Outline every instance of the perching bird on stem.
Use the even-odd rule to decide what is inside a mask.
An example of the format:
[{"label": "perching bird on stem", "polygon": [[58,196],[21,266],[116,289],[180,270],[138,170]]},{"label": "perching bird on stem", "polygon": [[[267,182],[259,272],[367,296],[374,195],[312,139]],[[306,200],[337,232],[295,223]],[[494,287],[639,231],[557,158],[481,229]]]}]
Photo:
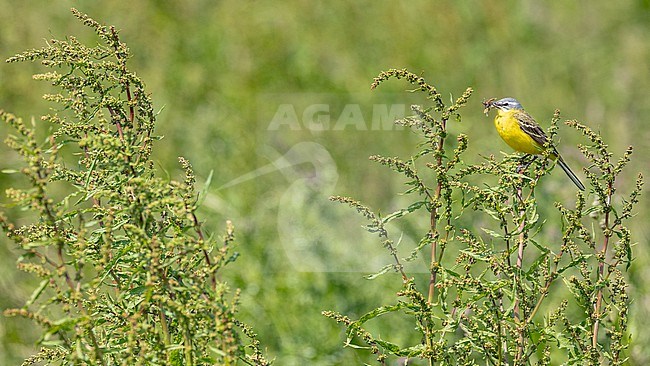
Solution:
[{"label": "perching bird on stem", "polygon": [[[512,98],[505,98],[498,100],[494,98],[484,102],[484,113],[488,113],[491,108],[497,109],[497,114],[494,121],[495,126],[502,139],[511,147],[516,151],[531,154],[542,154],[548,139],[545,133],[531,116],[527,113],[516,99]],[[577,187],[581,190],[585,190],[585,186],[570,169],[554,146],[550,146],[550,158],[556,160],[558,164]]]}]

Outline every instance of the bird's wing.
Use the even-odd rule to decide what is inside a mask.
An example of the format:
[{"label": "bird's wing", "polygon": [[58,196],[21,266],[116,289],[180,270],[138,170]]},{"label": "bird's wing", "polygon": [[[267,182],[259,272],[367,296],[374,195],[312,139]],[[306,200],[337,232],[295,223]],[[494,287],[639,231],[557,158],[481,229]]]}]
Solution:
[{"label": "bird's wing", "polygon": [[546,143],[548,139],[544,131],[528,113],[522,111],[513,115],[517,120],[522,131],[529,135],[535,142],[542,146]]}]

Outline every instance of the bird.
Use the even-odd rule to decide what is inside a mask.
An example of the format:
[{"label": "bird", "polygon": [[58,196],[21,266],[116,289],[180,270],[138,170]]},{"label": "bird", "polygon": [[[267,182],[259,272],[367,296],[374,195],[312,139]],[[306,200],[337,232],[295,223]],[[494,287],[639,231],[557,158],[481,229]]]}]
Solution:
[{"label": "bird", "polygon": [[[498,110],[494,122],[497,131],[501,137],[510,147],[519,152],[537,155],[544,153],[544,148],[548,141],[548,137],[532,116],[527,113],[519,102],[515,98],[508,97],[497,100],[494,98],[489,99],[483,103],[485,108],[484,112],[487,116],[491,108]],[[571,180],[580,190],[584,191],[585,187],[579,179],[572,171],[559,153],[555,146],[550,145],[550,158],[557,161],[557,163]]]}]

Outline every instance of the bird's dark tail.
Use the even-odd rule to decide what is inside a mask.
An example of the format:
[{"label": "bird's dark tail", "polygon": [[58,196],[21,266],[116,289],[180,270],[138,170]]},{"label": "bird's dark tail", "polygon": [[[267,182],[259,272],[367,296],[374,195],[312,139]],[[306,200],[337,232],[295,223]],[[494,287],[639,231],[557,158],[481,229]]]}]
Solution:
[{"label": "bird's dark tail", "polygon": [[571,170],[568,166],[564,161],[561,156],[558,155],[557,162],[558,164],[566,174],[571,180],[579,189],[583,191],[585,190],[585,186],[583,184],[578,178]]}]

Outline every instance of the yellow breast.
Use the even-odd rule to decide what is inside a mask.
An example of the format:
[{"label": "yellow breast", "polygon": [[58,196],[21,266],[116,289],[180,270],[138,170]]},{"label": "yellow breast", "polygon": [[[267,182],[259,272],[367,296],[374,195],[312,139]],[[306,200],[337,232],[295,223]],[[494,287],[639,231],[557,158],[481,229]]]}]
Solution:
[{"label": "yellow breast", "polygon": [[529,154],[540,154],[542,151],[542,147],[533,140],[529,135],[522,131],[514,114],[522,112],[515,110],[511,110],[505,111],[497,110],[497,115],[495,118],[494,123],[497,130],[502,139],[512,148],[517,151]]}]

